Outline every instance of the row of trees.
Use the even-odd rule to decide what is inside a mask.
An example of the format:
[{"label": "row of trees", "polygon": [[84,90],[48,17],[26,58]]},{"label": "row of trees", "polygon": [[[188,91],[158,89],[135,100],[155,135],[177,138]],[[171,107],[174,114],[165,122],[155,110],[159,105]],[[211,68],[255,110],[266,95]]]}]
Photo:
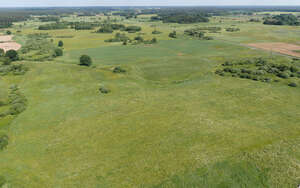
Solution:
[{"label": "row of trees", "polygon": [[187,24],[203,22],[209,22],[208,16],[204,14],[199,13],[195,14],[190,14],[185,12],[183,13],[176,13],[166,14],[162,14],[158,16],[155,16],[151,17],[152,22],[153,21],[157,21],[160,20],[164,22],[165,23],[172,23]]},{"label": "row of trees", "polygon": [[68,28],[68,24],[64,23],[57,22],[59,23],[54,23],[42,25],[40,25],[38,29],[41,30],[51,30],[62,29],[66,29]]},{"label": "row of trees", "polygon": [[96,32],[101,33],[113,33],[114,29],[115,30],[125,31],[129,33],[133,33],[138,32],[142,30],[142,28],[138,26],[129,26],[125,27],[127,26],[120,24],[106,24],[104,25]]}]

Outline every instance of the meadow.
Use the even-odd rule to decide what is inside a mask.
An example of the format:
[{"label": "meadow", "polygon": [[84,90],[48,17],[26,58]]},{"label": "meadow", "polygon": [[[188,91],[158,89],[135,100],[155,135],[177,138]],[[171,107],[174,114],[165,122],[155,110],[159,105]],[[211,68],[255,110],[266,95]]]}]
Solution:
[{"label": "meadow", "polygon": [[[230,77],[223,77],[215,74],[216,69],[226,61],[260,57],[280,62],[292,61],[293,57],[250,48],[245,44],[257,42],[283,42],[296,44],[300,41],[299,26],[271,26],[246,21],[259,15],[247,16],[220,16],[212,17],[209,23],[185,24],[168,24],[160,22],[152,22],[149,15],[141,15],[136,18],[126,19],[116,16],[117,21],[129,25],[137,25],[142,27],[142,32],[126,34],[131,38],[140,35],[146,39],[157,38],[158,44],[121,45],[123,43],[108,43],[103,41],[114,36],[116,32],[108,34],[95,33],[96,29],[75,31],[74,29],[51,30],[41,31],[36,28],[43,23],[36,20],[16,23],[10,30],[15,34],[14,40],[25,46],[29,34],[40,33],[49,33],[55,46],[61,39],[64,43],[64,55],[51,60],[39,61],[22,60],[18,62],[27,66],[29,70],[23,75],[5,75],[0,77],[0,99],[6,100],[11,84],[17,84],[28,101],[26,110],[18,115],[0,118],[0,133],[5,132],[9,137],[9,143],[6,149],[0,152],[0,174],[6,181],[3,187],[21,187],[28,188],[53,187],[130,188],[134,187],[149,188],[194,188],[198,187],[225,188],[253,187],[254,188],[275,187],[294,188],[300,183],[300,87],[290,87],[280,82],[265,83]],[[191,27],[215,26],[223,28],[220,33],[206,33],[215,40],[201,40],[184,36],[184,30]],[[78,66],[79,57],[84,54],[89,55],[93,61],[92,67]],[[81,18],[71,15],[62,19],[67,20],[93,20],[93,16]],[[167,36],[175,29],[180,37],[175,40]],[[225,32],[228,27],[240,27],[240,32]],[[117,74],[112,71],[118,65],[127,71]],[[99,87],[109,88],[111,92],[106,95],[99,92]],[[106,16],[98,14],[97,19],[106,20]],[[154,29],[161,31],[159,35],[151,34]],[[5,111],[4,107],[0,107],[0,112]]]}]

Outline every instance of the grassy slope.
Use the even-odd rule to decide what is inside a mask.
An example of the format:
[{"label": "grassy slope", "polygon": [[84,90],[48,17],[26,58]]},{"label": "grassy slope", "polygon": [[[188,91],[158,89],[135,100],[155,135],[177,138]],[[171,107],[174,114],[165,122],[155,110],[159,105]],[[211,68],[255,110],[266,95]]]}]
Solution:
[{"label": "grassy slope", "polygon": [[[80,45],[79,40],[73,40],[78,46],[73,49],[66,44],[67,54],[56,62],[42,63],[25,62],[30,66],[30,70],[24,77],[5,77],[0,80],[0,85],[7,87],[11,83],[18,82],[29,102],[28,108],[13,121],[9,128],[10,143],[7,150],[0,153],[0,171],[13,187],[200,187],[295,187],[299,180],[299,141],[300,132],[299,123],[300,119],[299,108],[300,89],[274,83],[270,84],[232,78],[222,78],[213,74],[214,67],[225,59],[242,57],[263,56],[268,54],[223,42],[217,41],[177,40],[163,41],[153,46],[111,46],[103,47],[91,44],[92,49],[86,49],[89,43],[85,40],[84,45]],[[75,65],[78,56],[83,53],[91,55],[97,68],[85,68]],[[124,75],[114,75],[110,69],[116,65],[121,65],[129,71]],[[102,95],[97,91],[101,84],[112,90],[112,94]],[[89,34],[80,33],[88,39]]]}]

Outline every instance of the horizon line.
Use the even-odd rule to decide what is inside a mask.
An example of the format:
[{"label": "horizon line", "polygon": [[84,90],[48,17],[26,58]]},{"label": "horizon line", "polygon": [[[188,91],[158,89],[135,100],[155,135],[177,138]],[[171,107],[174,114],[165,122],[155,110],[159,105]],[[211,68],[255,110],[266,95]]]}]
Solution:
[{"label": "horizon line", "polygon": [[0,8],[71,8],[90,7],[300,7],[300,3],[299,5],[87,5],[69,6],[0,6]]}]

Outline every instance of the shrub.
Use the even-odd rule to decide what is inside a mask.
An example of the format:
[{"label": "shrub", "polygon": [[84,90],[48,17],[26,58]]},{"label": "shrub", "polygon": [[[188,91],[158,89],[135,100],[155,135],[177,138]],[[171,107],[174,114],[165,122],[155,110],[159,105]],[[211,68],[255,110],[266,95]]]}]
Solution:
[{"label": "shrub", "polygon": [[13,61],[18,60],[18,55],[17,51],[13,50],[8,50],[5,55],[7,57]]},{"label": "shrub", "polygon": [[3,65],[10,65],[12,61],[10,58],[4,57],[6,58],[3,58],[1,59],[3,63]]},{"label": "shrub", "polygon": [[21,112],[25,111],[27,104],[27,100],[24,95],[21,94],[19,90],[18,86],[14,85],[10,87],[9,102],[10,106],[11,105],[7,114],[14,115],[20,114]]},{"label": "shrub", "polygon": [[60,40],[58,43],[58,47],[63,47],[64,45],[63,41]]},{"label": "shrub", "polygon": [[125,25],[121,24],[112,24],[110,25],[113,30],[124,30],[126,28]]},{"label": "shrub", "polygon": [[154,37],[151,41],[151,43],[157,43],[157,39],[155,38]]},{"label": "shrub", "polygon": [[84,66],[90,66],[92,64],[92,60],[90,56],[86,55],[83,55],[80,57],[80,61],[79,65]]},{"label": "shrub", "polygon": [[[3,134],[1,135],[0,136],[0,151],[6,148],[8,144],[8,140],[9,140],[8,136],[4,134]],[[0,182],[1,184],[1,180]]]},{"label": "shrub", "polygon": [[297,84],[293,82],[291,83],[289,83],[288,86],[293,87],[297,87]]},{"label": "shrub", "polygon": [[162,32],[155,30],[151,32],[153,33],[151,34],[161,34]]},{"label": "shrub", "polygon": [[143,37],[139,36],[137,36],[133,39],[139,42],[143,42],[144,41]]},{"label": "shrub", "polygon": [[213,37],[209,36],[205,36],[201,39],[206,40],[213,40]]},{"label": "shrub", "polygon": [[229,32],[236,32],[241,30],[238,28],[226,28],[226,31]]},{"label": "shrub", "polygon": [[9,30],[7,30],[6,33],[7,35],[11,35],[13,33]]},{"label": "shrub", "polygon": [[176,31],[174,31],[170,33],[169,36],[171,38],[177,38],[177,34]]},{"label": "shrub", "polygon": [[279,77],[285,79],[287,79],[289,76],[285,73],[284,73],[281,72],[276,75]]},{"label": "shrub", "polygon": [[100,93],[107,94],[111,92],[110,90],[104,87],[100,87],[99,89]]},{"label": "shrub", "polygon": [[2,176],[0,176],[0,188],[4,186],[6,183],[6,179]]},{"label": "shrub", "polygon": [[102,27],[96,32],[101,33],[113,33],[113,30],[111,26],[110,25],[106,25]]},{"label": "shrub", "polygon": [[5,51],[1,48],[0,49],[0,57],[3,57],[5,55]]},{"label": "shrub", "polygon": [[59,48],[56,48],[54,51],[54,55],[55,57],[62,56],[63,56],[63,50]]},{"label": "shrub", "polygon": [[142,30],[142,28],[138,26],[129,26],[125,28],[125,32],[126,31],[130,33],[133,33],[138,32]]},{"label": "shrub", "polygon": [[114,68],[113,71],[115,73],[125,73],[126,71],[127,70],[120,68],[122,67],[118,66]]},{"label": "shrub", "polygon": [[293,66],[291,66],[290,69],[290,71],[294,73],[299,71],[299,69],[297,67]]}]

